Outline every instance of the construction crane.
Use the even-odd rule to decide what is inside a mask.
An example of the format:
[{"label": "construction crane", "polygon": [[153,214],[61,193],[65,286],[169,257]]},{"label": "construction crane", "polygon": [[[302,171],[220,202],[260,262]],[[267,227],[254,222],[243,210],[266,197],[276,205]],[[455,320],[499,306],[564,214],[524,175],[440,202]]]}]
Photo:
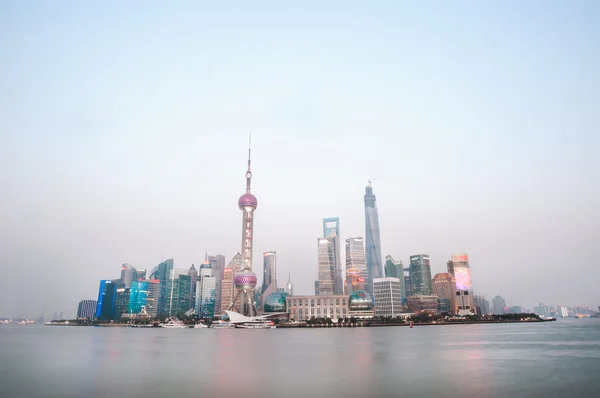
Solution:
[{"label": "construction crane", "polygon": [[372,185],[372,181],[376,180],[379,176],[376,176],[376,177],[369,179],[368,178],[368,183],[370,187]]}]

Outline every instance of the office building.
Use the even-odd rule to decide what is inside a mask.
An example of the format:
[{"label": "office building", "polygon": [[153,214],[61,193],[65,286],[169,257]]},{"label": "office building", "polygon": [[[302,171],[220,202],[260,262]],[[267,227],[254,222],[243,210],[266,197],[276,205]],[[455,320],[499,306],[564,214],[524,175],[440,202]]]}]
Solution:
[{"label": "office building", "polygon": [[213,269],[208,265],[201,265],[199,273],[199,279],[197,283],[197,294],[195,306],[195,311],[198,317],[203,318],[212,318],[215,313],[216,280],[216,279],[213,275]]},{"label": "office building", "polygon": [[318,294],[326,296],[330,295],[334,295],[335,289],[335,240],[332,238],[320,238],[317,240],[318,244]]},{"label": "office building", "polygon": [[162,262],[157,266],[156,279],[159,280],[158,305],[158,318],[166,318],[169,314],[169,304],[168,300],[169,296],[168,286],[171,275],[174,265],[173,259],[169,259]]},{"label": "office building", "polygon": [[493,314],[498,315],[504,314],[506,305],[505,300],[500,296],[498,295],[493,298],[492,302],[493,310]]},{"label": "office building", "polygon": [[180,274],[170,281],[169,292],[169,316],[183,317],[187,311],[194,307],[192,300],[191,302],[192,276],[185,274]]},{"label": "office building", "polygon": [[455,277],[456,285],[455,301],[456,309],[456,313],[459,315],[464,315],[475,314],[475,307],[472,282],[468,259],[468,255],[465,253],[454,253],[448,263],[448,272]]},{"label": "office building", "polygon": [[158,314],[158,301],[160,290],[160,281],[156,279],[150,280],[142,280],[134,281],[130,290],[129,309],[129,314],[139,314],[146,313],[151,318],[156,318]]},{"label": "office building", "polygon": [[198,270],[196,269],[194,264],[192,264],[192,265],[188,271],[187,275],[190,276],[190,304],[195,304],[196,298],[196,287],[198,279]]},{"label": "office building", "polygon": [[432,314],[437,314],[439,304],[438,301],[438,297],[435,295],[414,295],[407,297],[408,306],[411,313],[417,313],[426,312]]},{"label": "office building", "polygon": [[[352,237],[345,240],[345,258],[346,260],[345,265],[346,271],[346,275],[348,275],[348,270],[352,268],[358,270],[360,275],[364,281],[368,280],[368,273],[366,265],[364,246],[364,241],[362,237]],[[351,292],[346,292],[347,295]]]},{"label": "office building", "polygon": [[137,271],[131,264],[125,263],[121,266],[121,270],[120,285],[124,287],[130,288],[133,281],[138,279],[138,275]]},{"label": "office building", "polygon": [[400,287],[402,300],[404,301],[406,297],[404,273],[404,267],[402,261],[396,261],[391,255],[387,255],[385,259],[385,277],[389,277],[398,278],[400,281]]},{"label": "office building", "polygon": [[213,271],[213,275],[216,279],[216,283],[215,294],[216,294],[215,301],[215,313],[221,313],[221,299],[222,281],[224,277],[225,261],[225,256],[220,254],[215,255],[217,256],[210,256],[210,264]]},{"label": "office building", "polygon": [[474,299],[476,314],[481,316],[485,315],[489,315],[491,312],[491,310],[489,302],[484,296],[480,296],[474,295]]},{"label": "office building", "polygon": [[120,280],[115,281],[111,280],[101,280],[99,290],[95,318],[102,321],[111,320],[114,314],[114,310],[115,298],[117,286],[120,282]]},{"label": "office building", "polygon": [[433,293],[431,272],[429,255],[425,254],[416,255],[410,256],[409,274],[411,282],[411,291],[412,295],[430,295]]},{"label": "office building", "polygon": [[93,320],[96,313],[97,305],[97,300],[81,300],[78,305],[77,315],[77,319],[82,319]]},{"label": "office building", "polygon": [[365,280],[362,275],[360,269],[353,267],[347,268],[346,273],[346,294],[348,295],[355,291],[361,290],[361,291],[365,290]]},{"label": "office building", "polygon": [[443,311],[445,312],[456,313],[456,309],[455,298],[456,287],[455,278],[448,273],[438,273],[433,278],[433,294],[437,296],[441,300],[447,300],[450,307],[447,311]]},{"label": "office building", "polygon": [[261,304],[261,308],[263,308],[266,299],[269,295],[278,291],[276,273],[276,252],[272,251],[268,251],[263,253],[263,281],[261,291],[261,295],[260,300]]},{"label": "office building", "polygon": [[224,313],[225,309],[229,308],[233,305],[234,291],[233,281],[234,275],[234,269],[228,266],[224,270],[224,275],[221,286],[221,311],[216,313]]},{"label": "office building", "polygon": [[383,277],[382,251],[381,253],[380,232],[378,214],[376,203],[376,197],[373,193],[370,180],[369,184],[365,189],[364,201],[365,209],[365,260],[368,273],[366,284],[367,291],[371,294],[373,293],[372,284],[373,279]]},{"label": "office building", "polygon": [[[121,287],[117,288],[115,298],[115,302],[114,319],[119,320],[122,318],[123,314],[127,314],[129,310],[130,292],[131,289],[129,287],[125,287],[124,288],[122,284]],[[130,283],[133,285],[134,280]]]},{"label": "office building", "polygon": [[343,294],[344,277],[341,260],[340,239],[339,218],[336,217],[332,218],[323,218],[323,238],[329,238],[332,242],[332,249],[334,272],[334,277],[333,294]]},{"label": "office building", "polygon": [[392,277],[387,277],[383,278],[377,278],[373,279],[374,302],[375,308],[375,315],[379,317],[392,317],[399,316],[403,311],[401,289],[401,282],[400,278]]}]

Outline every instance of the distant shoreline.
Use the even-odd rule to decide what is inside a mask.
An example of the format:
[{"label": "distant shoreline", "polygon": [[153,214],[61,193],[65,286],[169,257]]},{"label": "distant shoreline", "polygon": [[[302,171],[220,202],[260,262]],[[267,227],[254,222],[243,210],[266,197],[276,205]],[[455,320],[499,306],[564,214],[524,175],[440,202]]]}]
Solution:
[{"label": "distant shoreline", "polygon": [[[395,323],[384,323],[364,321],[366,322],[348,323],[339,324],[337,323],[312,324],[302,323],[291,324],[293,323],[285,323],[277,324],[276,328],[286,329],[287,328],[345,328],[368,327],[411,327],[411,322]],[[473,321],[447,322],[428,322],[412,323],[412,326],[433,326],[456,325],[489,324],[528,323],[553,322],[557,319],[540,319],[538,320],[495,320],[483,321],[479,320]],[[146,324],[142,325],[138,324],[116,323],[95,324],[83,323],[51,322],[53,323],[46,323],[45,326],[59,326],[74,327],[78,326],[97,327],[122,327],[148,329],[151,328],[159,328],[158,324]],[[193,324],[189,324],[190,328],[193,328]]]}]

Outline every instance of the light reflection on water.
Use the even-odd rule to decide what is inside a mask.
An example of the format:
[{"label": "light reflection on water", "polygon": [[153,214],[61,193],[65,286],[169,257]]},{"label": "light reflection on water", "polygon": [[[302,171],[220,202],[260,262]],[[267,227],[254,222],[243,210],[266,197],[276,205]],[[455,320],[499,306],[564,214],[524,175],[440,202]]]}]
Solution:
[{"label": "light reflection on water", "polygon": [[3,397],[145,397],[230,397],[370,397],[519,397],[542,396],[549,398],[569,396],[592,397],[600,396],[600,320],[591,319],[537,324],[475,325],[330,329],[245,330],[179,329],[131,329],[117,328],[10,326],[0,331],[0,384]]}]

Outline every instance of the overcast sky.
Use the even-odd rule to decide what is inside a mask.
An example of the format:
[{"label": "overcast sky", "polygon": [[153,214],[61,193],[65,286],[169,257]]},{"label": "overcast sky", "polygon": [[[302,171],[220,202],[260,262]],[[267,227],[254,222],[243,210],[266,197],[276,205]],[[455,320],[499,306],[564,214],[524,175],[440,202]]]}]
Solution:
[{"label": "overcast sky", "polygon": [[241,214],[236,201],[244,191],[248,131],[253,133],[253,191],[260,201],[256,212],[254,270],[261,280],[263,250],[278,251],[278,281],[282,286],[290,272],[296,294],[312,294],[317,272],[317,242],[324,217],[340,217],[341,237],[364,236],[363,190],[371,176],[378,203],[383,252],[407,263],[411,254],[430,253],[433,273],[444,272],[451,252],[469,253],[475,294],[505,296],[508,305],[532,306],[537,303],[600,306],[598,254],[600,238],[600,3],[595,1],[415,2],[261,2],[183,2],[119,1],[87,2],[13,1],[0,4],[0,180],[2,191],[0,198],[0,316],[38,316],[45,306],[47,318],[55,311],[74,316],[79,299],[96,299],[100,279],[118,278],[122,262],[150,270],[164,258],[174,258],[176,268],[187,268],[202,261],[205,253],[226,255],[228,262],[241,246]]}]

